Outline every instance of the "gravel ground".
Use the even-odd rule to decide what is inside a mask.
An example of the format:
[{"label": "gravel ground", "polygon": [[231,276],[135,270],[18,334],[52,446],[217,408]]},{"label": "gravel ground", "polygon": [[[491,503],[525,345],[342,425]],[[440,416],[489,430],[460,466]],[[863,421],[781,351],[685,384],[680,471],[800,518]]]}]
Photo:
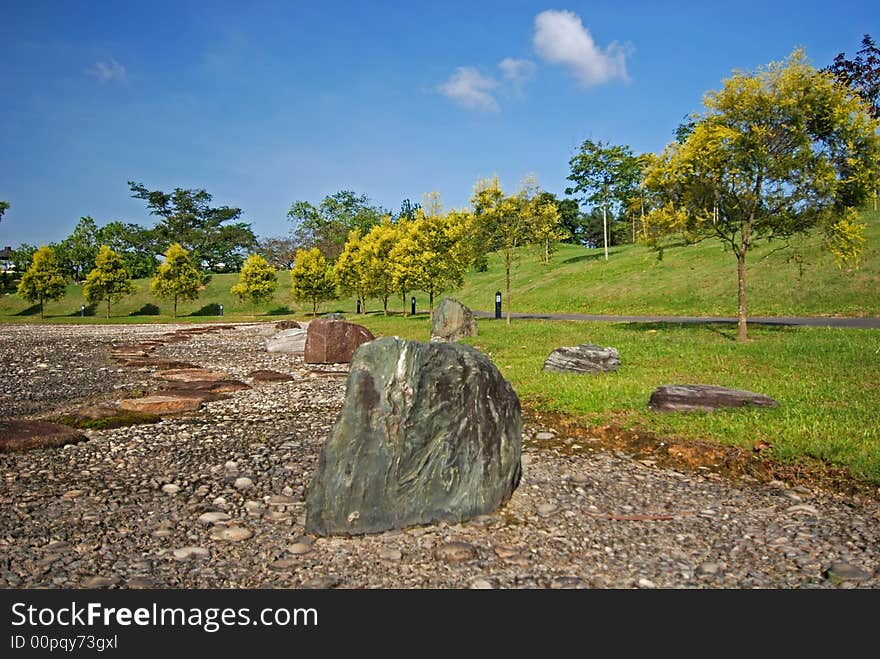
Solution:
[{"label": "gravel ground", "polygon": [[[345,377],[305,370],[299,357],[264,352],[262,342],[273,326],[250,324],[159,347],[154,353],[225,371],[242,380],[254,369],[273,369],[294,375],[292,382],[262,384],[154,425],[88,432],[91,440],[66,447],[0,455],[0,587],[246,588],[718,588],[880,587],[880,505],[874,500],[847,498],[780,483],[745,483],[667,469],[600,448],[596,443],[557,436],[563,450],[545,449],[551,428],[525,428],[522,481],[510,502],[498,512],[458,525],[440,524],[357,538],[304,537],[304,494],[322,444],[344,397]],[[181,326],[40,326],[0,325],[0,416],[34,418],[87,401],[118,399],[130,391],[157,387],[148,369],[119,368],[109,360],[109,348],[154,338]]]}]

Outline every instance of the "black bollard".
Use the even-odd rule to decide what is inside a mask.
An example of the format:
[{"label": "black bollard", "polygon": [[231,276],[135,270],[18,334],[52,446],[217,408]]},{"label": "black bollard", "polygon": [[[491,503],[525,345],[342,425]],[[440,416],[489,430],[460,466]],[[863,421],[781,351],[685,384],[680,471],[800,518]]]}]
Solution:
[{"label": "black bollard", "polygon": [[356,313],[358,314],[361,314],[361,302],[359,298],[357,301]]},{"label": "black bollard", "polygon": [[219,314],[222,318],[223,314],[223,306],[221,303],[219,306]]},{"label": "black bollard", "polygon": [[81,305],[81,317],[84,317],[85,307],[85,305]]},{"label": "black bollard", "polygon": [[411,297],[411,315],[415,315],[416,313],[416,299],[415,297]]},{"label": "black bollard", "polygon": [[495,295],[495,319],[501,319],[502,315],[502,295],[500,291],[497,291]]}]

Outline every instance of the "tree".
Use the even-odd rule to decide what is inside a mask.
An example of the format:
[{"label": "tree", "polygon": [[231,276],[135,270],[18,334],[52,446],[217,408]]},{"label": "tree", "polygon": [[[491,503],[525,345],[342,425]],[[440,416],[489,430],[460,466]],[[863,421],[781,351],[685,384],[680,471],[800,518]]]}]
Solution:
[{"label": "tree", "polygon": [[259,302],[271,299],[277,284],[277,272],[260,254],[252,254],[245,261],[241,270],[238,283],[231,287],[231,292],[242,300],[249,299],[252,303],[254,317],[256,314],[256,306]]},{"label": "tree", "polygon": [[26,271],[33,260],[34,255],[38,248],[34,245],[23,243],[16,248],[12,250],[11,260],[14,271],[18,273],[22,273]]},{"label": "tree", "polygon": [[29,302],[38,301],[40,306],[40,318],[44,319],[44,301],[59,300],[64,297],[66,290],[66,285],[59,266],[53,248],[42,246],[34,252],[32,263],[22,277],[17,290],[18,295]]},{"label": "tree", "polygon": [[396,216],[392,219],[397,220],[403,219],[410,220],[414,220],[416,211],[422,206],[418,203],[414,204],[409,198],[405,198],[401,204],[400,209]]},{"label": "tree", "polygon": [[293,224],[293,235],[298,244],[305,248],[317,247],[331,261],[335,260],[341,252],[350,232],[359,228],[364,235],[387,214],[383,209],[372,205],[368,197],[349,190],[342,190],[332,195],[326,196],[317,207],[306,201],[295,201],[288,212],[288,218]]},{"label": "tree", "polygon": [[98,237],[98,229],[94,219],[89,216],[85,216],[80,218],[71,235],[64,239],[59,245],[56,254],[63,272],[75,282],[83,281],[87,273],[93,269],[99,249]]},{"label": "tree", "polygon": [[0,220],[2,220],[2,218],[6,211],[10,208],[10,204],[8,202],[4,201],[0,201]]},{"label": "tree", "polygon": [[541,195],[537,195],[530,205],[531,217],[531,241],[540,247],[542,263],[548,266],[552,254],[557,250],[558,243],[568,237],[568,233],[562,228],[561,217],[559,212],[558,203],[554,200],[547,200]]},{"label": "tree", "polygon": [[[570,161],[571,172],[567,179],[574,182],[574,186],[566,189],[566,194],[580,194],[582,202],[601,207],[607,216],[608,211],[619,216],[628,199],[637,193],[641,175],[638,158],[633,154],[631,148],[625,145],[612,145],[601,141],[597,142],[588,139],[581,144],[579,152]],[[605,258],[608,259],[608,224],[606,216],[603,223]]]},{"label": "tree", "polygon": [[863,99],[870,107],[871,116],[875,119],[880,119],[880,52],[870,35],[864,34],[862,41],[862,48],[858,51],[855,60],[846,59],[845,53],[841,52],[835,58],[833,64],[826,69],[840,82],[849,88]]},{"label": "tree", "polygon": [[369,296],[377,296],[382,300],[384,314],[388,316],[388,300],[395,291],[395,286],[393,268],[394,264],[391,257],[391,253],[398,239],[399,233],[398,226],[392,222],[390,217],[386,217],[367,234],[360,242],[360,248],[365,284]]},{"label": "tree", "polygon": [[87,275],[83,289],[83,293],[87,302],[94,304],[105,300],[107,304],[106,316],[109,320],[111,309],[111,302],[117,301],[126,295],[133,293],[135,289],[123,258],[106,245],[101,245],[95,260],[95,266]]},{"label": "tree", "polygon": [[132,278],[141,278],[150,277],[155,273],[158,263],[155,255],[162,252],[156,248],[157,240],[153,230],[142,227],[136,224],[114,221],[106,224],[98,229],[96,237],[98,243],[109,247],[122,257]]},{"label": "tree", "polygon": [[395,239],[389,254],[391,278],[393,289],[402,297],[404,317],[408,315],[407,294],[417,287],[422,275],[419,259],[422,253],[416,234],[416,222],[400,219],[395,226]]},{"label": "tree", "polygon": [[526,181],[517,195],[506,196],[502,190],[497,175],[492,178],[479,180],[475,186],[471,200],[481,229],[475,233],[493,249],[501,252],[505,270],[506,298],[506,323],[510,325],[511,303],[510,295],[511,269],[517,257],[517,248],[529,243],[532,238],[530,211],[529,207],[531,182]]},{"label": "tree", "polygon": [[173,300],[173,317],[177,318],[178,300],[194,300],[198,298],[202,283],[202,276],[198,269],[192,265],[189,252],[178,243],[173,243],[165,253],[165,260],[157,269],[151,283],[151,291],[160,298]]},{"label": "tree", "polygon": [[256,248],[256,253],[262,256],[269,264],[277,269],[289,270],[293,267],[295,260],[295,256],[298,246],[295,240],[290,237],[279,236],[264,238],[258,241]]},{"label": "tree", "polygon": [[360,313],[366,313],[366,299],[370,292],[369,280],[366,275],[365,258],[365,253],[362,247],[364,240],[361,236],[361,229],[355,229],[350,232],[347,241],[334,267],[337,280],[342,291],[347,294],[355,294],[359,305]]},{"label": "tree", "polygon": [[313,311],[313,316],[317,316],[317,307],[319,303],[328,300],[335,299],[337,286],[336,278],[332,267],[318,248],[314,248],[307,250],[299,250],[296,255],[295,265],[291,272],[293,299],[298,302],[307,301],[312,303]]},{"label": "tree", "polygon": [[737,261],[738,301],[738,340],[747,341],[746,264],[750,249],[761,240],[785,240],[819,226],[824,229],[829,247],[841,263],[854,260],[863,227],[858,224],[854,208],[864,201],[878,178],[877,158],[880,153],[880,140],[876,132],[879,123],[870,118],[868,106],[836,83],[830,74],[810,67],[802,50],[796,50],[786,61],[769,65],[752,74],[737,72],[724,82],[722,89],[705,95],[705,111],[684,143],[673,142],[650,167],[645,184],[659,193],[664,205],[647,214],[646,221],[658,236],[684,232],[691,240],[718,238],[730,248]]},{"label": "tree", "polygon": [[412,237],[415,249],[414,262],[411,269],[416,272],[415,287],[429,294],[429,312],[433,315],[434,301],[437,295],[447,288],[461,286],[465,275],[472,261],[472,252],[470,244],[471,214],[466,211],[452,211],[442,215],[439,205],[433,206],[427,203],[424,208],[434,208],[436,214],[430,214],[420,209],[412,226]]},{"label": "tree", "polygon": [[203,189],[187,189],[175,188],[173,192],[151,191],[141,184],[128,181],[133,197],[144,200],[151,214],[161,218],[153,230],[158,251],[166,250],[173,242],[179,244],[190,253],[190,257],[197,267],[204,267],[211,271],[234,271],[240,268],[245,255],[255,246],[256,239],[249,223],[237,222],[241,215],[241,209],[224,206],[215,208],[211,206],[212,196]]}]

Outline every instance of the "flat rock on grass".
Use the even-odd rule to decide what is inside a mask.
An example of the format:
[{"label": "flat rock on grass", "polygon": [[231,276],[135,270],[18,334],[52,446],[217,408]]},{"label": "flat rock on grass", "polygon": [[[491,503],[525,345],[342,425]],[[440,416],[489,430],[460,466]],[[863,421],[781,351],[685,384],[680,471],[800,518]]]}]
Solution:
[{"label": "flat rock on grass", "polygon": [[121,400],[119,404],[121,409],[154,414],[171,414],[198,410],[202,405],[205,399],[203,397],[190,394],[184,395],[175,395],[170,392],[166,394],[158,394],[141,398]]},{"label": "flat rock on grass", "polygon": [[561,347],[553,351],[547,358],[543,366],[543,370],[559,372],[586,373],[594,374],[615,371],[620,367],[620,356],[618,350],[612,347],[602,347],[591,344],[582,344],[577,346]]},{"label": "flat rock on grass", "polygon": [[734,389],[711,385],[688,385],[665,385],[657,388],[651,395],[648,406],[653,411],[669,412],[692,411],[714,411],[721,408],[752,407],[777,407],[778,403],[772,398],[762,394],[744,390]]},{"label": "flat rock on grass", "polygon": [[163,387],[164,391],[185,392],[195,393],[199,392],[219,394],[251,389],[250,385],[240,380],[195,380],[193,381],[169,381]]},{"label": "flat rock on grass", "polygon": [[157,423],[161,420],[161,416],[128,410],[123,410],[115,405],[93,405],[80,408],[70,413],[53,417],[51,421],[75,428],[84,429],[108,429],[125,427],[133,425]]},{"label": "flat rock on grass", "polygon": [[22,451],[31,449],[56,447],[87,440],[86,436],[66,426],[48,422],[36,421],[0,420],[0,452]]}]

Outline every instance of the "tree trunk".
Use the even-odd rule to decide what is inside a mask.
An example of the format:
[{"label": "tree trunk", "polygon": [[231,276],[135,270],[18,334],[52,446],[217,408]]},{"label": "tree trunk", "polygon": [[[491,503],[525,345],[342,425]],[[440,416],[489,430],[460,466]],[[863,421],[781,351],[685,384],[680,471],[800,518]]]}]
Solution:
[{"label": "tree trunk", "polygon": [[746,299],[745,265],[746,257],[746,251],[740,251],[737,255],[738,293],[738,326],[737,339],[740,343],[748,341],[747,332],[747,323],[746,316],[747,312]]},{"label": "tree trunk", "polygon": [[317,316],[317,306],[318,304],[316,299],[313,299],[313,318]]},{"label": "tree trunk", "polygon": [[176,319],[177,317],[177,305],[178,299],[176,294],[173,299],[173,318]]},{"label": "tree trunk", "polygon": [[111,302],[109,298],[107,300],[107,311],[106,318],[109,319],[110,317],[111,306]]},{"label": "tree trunk", "polygon": [[407,294],[406,290],[403,290],[402,292],[403,312],[403,316],[406,317],[408,316],[407,305]]},{"label": "tree trunk", "polygon": [[388,297],[390,297],[386,294],[387,295],[383,295],[383,305],[384,315],[388,317]]},{"label": "tree trunk", "polygon": [[40,315],[42,321],[44,318],[44,308],[43,299],[40,299]]},{"label": "tree trunk", "polygon": [[433,319],[434,294],[434,291],[430,289],[429,294],[429,317],[432,321]]}]

